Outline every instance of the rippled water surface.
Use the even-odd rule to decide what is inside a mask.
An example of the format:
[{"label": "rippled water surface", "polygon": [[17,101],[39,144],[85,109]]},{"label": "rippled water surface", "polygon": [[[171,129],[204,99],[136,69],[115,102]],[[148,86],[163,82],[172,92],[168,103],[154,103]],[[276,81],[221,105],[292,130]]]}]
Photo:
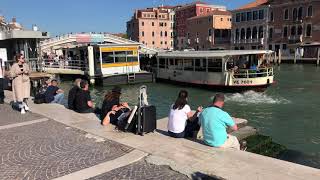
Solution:
[{"label": "rippled water surface", "polygon": [[[279,67],[275,67],[275,78],[277,83],[268,89],[263,93],[259,93],[251,91],[243,93],[226,94],[226,103],[225,110],[229,112],[233,116],[247,119],[250,125],[256,127],[262,134],[271,136],[275,141],[284,145],[291,149],[299,151],[315,157],[320,157],[320,72],[320,68],[313,65],[282,65]],[[157,109],[158,118],[167,116],[169,107],[174,101],[180,89],[186,89],[189,93],[189,102],[193,109],[200,105],[207,106],[216,92],[214,89],[208,90],[189,87],[184,87],[158,83],[147,84],[148,90],[149,103],[156,105]],[[133,104],[137,104],[137,98],[139,85],[122,86],[123,90],[122,100]],[[103,95],[112,87],[96,87],[91,89],[91,93],[97,105],[101,103]],[[68,89],[71,82],[64,82],[61,87]]]}]

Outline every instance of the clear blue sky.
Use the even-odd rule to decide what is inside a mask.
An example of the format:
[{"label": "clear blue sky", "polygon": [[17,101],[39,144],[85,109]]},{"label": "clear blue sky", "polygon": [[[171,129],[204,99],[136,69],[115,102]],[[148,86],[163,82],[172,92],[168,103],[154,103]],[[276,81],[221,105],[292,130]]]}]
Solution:
[{"label": "clear blue sky", "polygon": [[[57,35],[70,32],[86,32],[90,31],[95,32],[125,32],[126,28],[126,23],[132,15],[135,9],[157,6],[162,4],[171,5],[183,4],[192,2],[192,0],[49,0],[0,0],[0,14],[4,15],[7,21],[11,21],[11,18],[15,16],[20,23],[26,28],[30,29],[32,24],[37,24],[42,31],[47,31],[51,33],[51,35]],[[233,9],[237,7],[252,1],[254,0],[205,0],[203,1],[211,4],[224,5],[229,9]]]}]

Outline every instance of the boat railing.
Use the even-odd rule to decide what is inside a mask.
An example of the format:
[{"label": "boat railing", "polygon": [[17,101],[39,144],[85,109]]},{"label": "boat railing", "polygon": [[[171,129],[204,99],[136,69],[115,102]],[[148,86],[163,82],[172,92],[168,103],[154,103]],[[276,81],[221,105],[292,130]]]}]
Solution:
[{"label": "boat railing", "polygon": [[273,76],[273,68],[258,68],[257,70],[247,69],[241,69],[237,71],[233,71],[232,74],[233,78],[253,78],[264,77]]}]

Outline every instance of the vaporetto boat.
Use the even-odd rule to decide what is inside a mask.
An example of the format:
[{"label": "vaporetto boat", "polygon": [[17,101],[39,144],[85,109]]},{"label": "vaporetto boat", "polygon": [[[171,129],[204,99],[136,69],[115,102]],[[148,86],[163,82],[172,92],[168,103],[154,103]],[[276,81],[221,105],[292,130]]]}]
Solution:
[{"label": "vaporetto boat", "polygon": [[168,81],[183,84],[187,84],[219,90],[243,91],[248,90],[255,90],[260,91],[264,90],[269,86],[274,83],[274,73],[273,68],[270,64],[271,60],[275,52],[268,50],[220,50],[218,51],[184,51],[160,52],[157,54],[156,77],[158,81]]}]

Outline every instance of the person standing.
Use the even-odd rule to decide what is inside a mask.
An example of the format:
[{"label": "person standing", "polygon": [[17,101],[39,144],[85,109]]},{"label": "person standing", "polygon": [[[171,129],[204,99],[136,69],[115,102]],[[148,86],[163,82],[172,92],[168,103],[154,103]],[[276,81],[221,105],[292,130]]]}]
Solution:
[{"label": "person standing", "polygon": [[234,131],[238,130],[238,128],[231,116],[226,112],[222,110],[222,109],[224,105],[224,99],[225,99],[223,94],[217,94],[214,99],[213,101],[213,105],[209,107],[204,109],[200,115],[201,125],[203,129],[204,143],[210,146],[222,148],[230,148],[240,150],[240,144],[237,138],[237,137],[227,134],[227,129],[225,128],[229,127]]},{"label": "person standing", "polygon": [[17,54],[15,58],[17,62],[13,64],[10,70],[10,75],[12,79],[13,77],[12,86],[13,96],[14,102],[19,104],[19,108],[21,109],[21,114],[25,114],[25,111],[29,111],[30,109],[27,104],[27,101],[30,96],[30,87],[31,89],[29,74],[30,73],[29,66],[25,61],[25,57],[21,54]]},{"label": "person standing", "polygon": [[5,99],[4,92],[4,84],[5,68],[5,63],[0,57],[0,104],[4,104],[4,97]]}]

